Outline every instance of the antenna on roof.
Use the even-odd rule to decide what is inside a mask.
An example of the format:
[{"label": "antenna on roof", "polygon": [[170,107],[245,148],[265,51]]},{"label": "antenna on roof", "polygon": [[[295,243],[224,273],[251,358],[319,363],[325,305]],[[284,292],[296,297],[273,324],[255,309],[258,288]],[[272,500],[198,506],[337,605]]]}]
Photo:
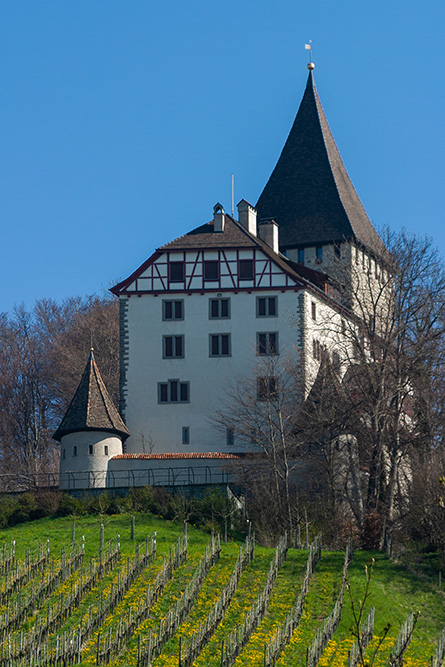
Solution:
[{"label": "antenna on roof", "polygon": [[315,67],[314,63],[312,61],[312,40],[309,40],[309,43],[305,43],[305,49],[310,51],[310,61],[307,67],[308,67],[309,70],[313,70]]},{"label": "antenna on roof", "polygon": [[232,196],[231,201],[231,214],[233,218],[234,216],[234,175],[232,172],[232,179],[231,192]]}]

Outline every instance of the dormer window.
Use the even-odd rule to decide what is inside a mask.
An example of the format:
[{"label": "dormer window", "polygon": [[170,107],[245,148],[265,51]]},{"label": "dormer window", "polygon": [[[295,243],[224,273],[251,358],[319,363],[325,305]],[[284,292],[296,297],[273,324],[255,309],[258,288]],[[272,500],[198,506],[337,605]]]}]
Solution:
[{"label": "dormer window", "polygon": [[304,248],[299,248],[298,251],[298,263],[303,264],[304,264],[305,254]]},{"label": "dormer window", "polygon": [[316,249],[316,262],[318,263],[322,263],[323,257],[323,247],[321,246],[317,246]]}]

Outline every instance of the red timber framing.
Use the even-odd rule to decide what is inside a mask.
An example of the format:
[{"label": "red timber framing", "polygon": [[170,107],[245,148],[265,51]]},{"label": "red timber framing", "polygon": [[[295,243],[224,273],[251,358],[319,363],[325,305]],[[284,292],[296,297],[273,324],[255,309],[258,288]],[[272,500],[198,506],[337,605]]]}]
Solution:
[{"label": "red timber framing", "polygon": [[[213,248],[182,251],[178,250],[161,252],[157,251],[137,270],[128,278],[111,289],[115,295],[124,294],[132,295],[187,292],[222,292],[257,289],[264,290],[280,290],[287,289],[298,290],[305,287],[305,281],[294,275],[291,269],[287,270],[278,264],[261,249],[256,247],[247,249],[230,248],[218,249]],[[210,281],[204,279],[204,261],[217,261],[219,266],[218,279]],[[174,281],[170,280],[170,266],[171,262],[184,262],[184,281]],[[239,278],[240,260],[249,260],[253,260],[253,280]],[[274,284],[274,279],[277,275],[283,277],[278,284]]]}]

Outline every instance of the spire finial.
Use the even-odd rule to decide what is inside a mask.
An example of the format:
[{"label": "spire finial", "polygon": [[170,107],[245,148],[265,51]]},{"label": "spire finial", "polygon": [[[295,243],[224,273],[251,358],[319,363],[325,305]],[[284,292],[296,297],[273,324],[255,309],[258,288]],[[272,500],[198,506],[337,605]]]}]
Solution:
[{"label": "spire finial", "polygon": [[307,66],[308,70],[312,71],[315,67],[315,65],[312,61],[312,40],[310,40],[308,41],[310,42],[305,44],[305,49],[310,51],[310,61]]}]

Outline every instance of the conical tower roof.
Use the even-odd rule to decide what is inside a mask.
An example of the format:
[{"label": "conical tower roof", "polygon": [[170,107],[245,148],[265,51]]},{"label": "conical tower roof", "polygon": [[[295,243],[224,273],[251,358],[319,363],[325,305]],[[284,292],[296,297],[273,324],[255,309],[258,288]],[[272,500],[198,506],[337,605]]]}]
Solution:
[{"label": "conical tower roof", "polygon": [[105,431],[119,435],[125,440],[130,434],[113,402],[110,397],[102,379],[95,361],[92,349],[90,355],[77,389],[64,417],[59,427],[52,437],[59,442],[63,436],[73,432],[77,432],[93,430]]},{"label": "conical tower roof", "polygon": [[331,132],[314,83],[312,71],[310,70],[304,95],[290,133],[277,163],[256,205],[259,219],[274,218],[279,225],[281,249],[303,246],[354,240],[361,244],[378,256],[385,256],[385,246],[370,221],[349,177]]}]

